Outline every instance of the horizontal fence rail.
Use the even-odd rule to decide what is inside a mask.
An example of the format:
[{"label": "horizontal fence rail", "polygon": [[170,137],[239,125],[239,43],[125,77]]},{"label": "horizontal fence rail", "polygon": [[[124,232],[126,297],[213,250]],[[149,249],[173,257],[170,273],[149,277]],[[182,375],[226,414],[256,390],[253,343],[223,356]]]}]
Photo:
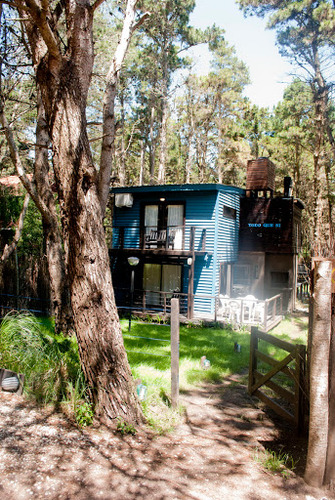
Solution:
[{"label": "horizontal fence rail", "polygon": [[171,302],[173,298],[179,298],[180,310],[181,314],[185,314],[187,310],[188,300],[188,295],[176,292],[160,292],[152,290],[134,290],[133,301],[131,306],[131,296],[129,288],[115,288],[114,291],[118,309],[125,312],[131,309],[134,315],[140,315],[146,313],[167,315],[171,313]]},{"label": "horizontal fence rail", "polygon": [[50,315],[51,311],[51,304],[50,300],[25,296],[20,296],[9,294],[0,294],[0,314],[2,318],[11,311],[28,311],[37,315]]}]

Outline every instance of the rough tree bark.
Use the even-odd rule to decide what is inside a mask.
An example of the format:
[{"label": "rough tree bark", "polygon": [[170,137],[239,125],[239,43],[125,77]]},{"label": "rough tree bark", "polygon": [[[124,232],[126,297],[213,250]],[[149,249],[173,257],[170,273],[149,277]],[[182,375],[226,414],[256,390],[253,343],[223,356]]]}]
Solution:
[{"label": "rough tree bark", "polygon": [[162,77],[162,92],[161,101],[162,117],[161,121],[160,144],[160,152],[158,174],[157,181],[158,179],[158,184],[164,184],[165,180],[166,172],[167,144],[168,109],[168,57],[167,40],[164,40],[163,52]]},{"label": "rough tree bark", "polygon": [[155,174],[156,152],[156,142],[158,138],[155,138],[154,132],[155,114],[155,108],[153,103],[151,104],[150,113],[150,131],[149,133],[150,137],[150,141],[149,145],[150,149],[149,161],[150,167],[150,184],[154,184],[155,182]]},{"label": "rough tree bark", "polygon": [[120,71],[133,33],[145,20],[149,15],[149,13],[144,13],[137,23],[134,23],[135,15],[135,7],[138,0],[128,0],[121,36],[112,61],[107,77],[103,106],[103,136],[101,152],[99,177],[98,178],[98,188],[102,212],[104,216],[107,204],[110,184],[111,171],[115,150],[115,101],[119,76]]},{"label": "rough tree bark", "polygon": [[305,473],[305,481],[312,486],[319,487],[323,485],[325,471],[328,436],[328,401],[329,389],[328,385],[329,369],[329,359],[330,337],[331,329],[330,325],[331,305],[331,283],[332,263],[329,261],[315,261],[314,280],[312,334],[310,350],[311,355],[310,368],[310,410],[309,433],[308,451],[306,468]]},{"label": "rough tree bark", "polygon": [[[22,183],[37,207],[41,215],[43,224],[51,292],[55,317],[55,328],[57,332],[62,331],[65,333],[72,327],[72,315],[69,304],[69,299],[67,291],[62,244],[58,224],[58,220],[52,192],[48,180],[48,150],[49,138],[45,127],[45,123],[43,115],[43,106],[38,102],[38,111],[36,133],[36,141],[34,169],[35,182],[34,186],[26,174],[20,159],[19,153],[17,149],[12,131],[7,122],[5,115],[3,102],[1,100],[0,107],[0,122],[4,131],[10,151],[12,162]],[[14,246],[13,251],[16,247],[20,236],[15,235],[13,242]],[[6,258],[4,253],[3,263]],[[5,253],[8,254],[8,248]],[[19,234],[21,235],[22,229]]]},{"label": "rough tree bark", "polygon": [[52,303],[52,308],[55,319],[55,329],[58,333],[62,331],[65,334],[71,331],[73,327],[72,314],[70,303],[70,296],[62,240],[54,197],[49,179],[49,164],[48,151],[50,140],[47,129],[47,125],[43,105],[40,98],[38,97],[37,106],[36,141],[35,152],[34,175],[37,192],[48,208],[49,214],[47,219],[42,212],[42,221],[46,255],[50,280],[50,287]]},{"label": "rough tree bark", "polygon": [[322,169],[322,161],[326,128],[327,96],[327,91],[325,83],[321,73],[319,56],[317,47],[314,42],[312,45],[315,75],[312,85],[312,90],[314,98],[315,116],[315,140],[313,154],[313,158],[314,170],[313,174],[314,194],[314,239],[315,251],[314,255],[324,255],[323,250],[327,242],[327,238],[322,237],[323,225],[323,219],[322,214],[324,207],[323,197],[324,173]]},{"label": "rough tree bark", "polygon": [[[50,3],[44,2],[42,8],[32,0],[18,2],[20,15],[25,20],[24,24],[32,53],[37,82],[43,101],[53,153],[53,165],[60,208],[65,252],[67,257],[71,302],[82,367],[91,390],[91,395],[96,407],[96,412],[107,424],[119,417],[134,423],[142,421],[142,413],[136,394],[124,347],[112,286],[109,259],[102,220],[104,207],[101,185],[93,162],[87,134],[85,111],[93,64],[93,17],[94,9],[87,0],[79,2],[65,1],[60,3],[54,12],[50,12]],[[59,14],[64,7],[67,29],[67,45],[65,51],[55,28]]]},{"label": "rough tree bark", "polygon": [[[332,294],[332,306],[331,329],[330,355],[329,358],[329,393],[328,438],[328,443],[326,464],[325,473],[325,479],[324,483],[333,491],[335,490],[335,410],[334,406],[335,396],[335,294]],[[332,280],[335,280],[332,276]]]}]

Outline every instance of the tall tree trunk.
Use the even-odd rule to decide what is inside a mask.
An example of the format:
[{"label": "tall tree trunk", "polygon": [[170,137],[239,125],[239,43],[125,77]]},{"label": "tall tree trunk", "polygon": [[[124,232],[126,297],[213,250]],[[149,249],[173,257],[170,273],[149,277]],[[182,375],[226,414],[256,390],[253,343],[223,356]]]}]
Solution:
[{"label": "tall tree trunk", "polygon": [[107,205],[110,186],[110,181],[111,171],[115,150],[115,101],[117,90],[119,75],[131,38],[133,32],[146,18],[148,14],[144,14],[137,24],[134,24],[136,4],[138,0],[127,0],[125,17],[121,34],[107,77],[106,88],[103,106],[103,136],[100,163],[100,168],[98,178],[98,189],[103,217],[104,217]]},{"label": "tall tree trunk", "polygon": [[335,294],[332,294],[331,328],[330,356],[329,359],[329,415],[328,438],[328,443],[326,464],[325,477],[325,485],[335,492],[335,407],[335,355]]},{"label": "tall tree trunk", "polygon": [[223,153],[222,134],[222,130],[220,126],[218,128],[218,181],[221,185],[223,182]]},{"label": "tall tree trunk", "polygon": [[192,92],[191,86],[188,84],[186,88],[187,92],[187,99],[188,97],[187,106],[187,113],[189,132],[187,136],[188,145],[187,150],[186,168],[185,177],[185,182],[190,184],[191,180],[191,176],[193,157],[193,141],[195,133],[194,124],[194,116],[192,106],[193,97]]},{"label": "tall tree trunk", "polygon": [[326,189],[327,204],[328,212],[328,217],[327,217],[329,228],[328,250],[328,255],[330,256],[334,255],[334,248],[335,244],[334,237],[334,224],[332,214],[333,216],[333,193],[331,179],[331,162],[326,160],[325,165]]},{"label": "tall tree trunk", "polygon": [[38,194],[43,200],[49,211],[49,216],[47,220],[42,212],[43,229],[50,282],[50,287],[53,313],[55,318],[55,330],[65,334],[70,331],[73,327],[72,313],[70,303],[70,293],[68,283],[67,273],[65,267],[65,259],[62,240],[53,192],[50,185],[49,176],[49,168],[48,149],[50,142],[43,105],[40,98],[38,97],[36,135],[35,160],[34,169],[35,181]]},{"label": "tall tree trunk", "polygon": [[168,111],[168,104],[167,100],[163,99],[162,108],[162,120],[161,124],[160,145],[160,156],[159,160],[158,179],[157,177],[158,184],[165,184],[166,169],[167,149],[167,133]]},{"label": "tall tree trunk", "polygon": [[313,180],[314,186],[314,229],[315,251],[315,255],[322,255],[322,250],[324,246],[325,240],[322,236],[322,232],[323,224],[322,220],[323,206],[323,187],[322,160],[324,144],[325,129],[327,106],[327,91],[324,80],[321,73],[318,51],[314,43],[312,45],[314,60],[315,78],[312,84],[312,89],[314,98],[315,118],[315,139],[313,156],[314,168]]},{"label": "tall tree trunk", "polygon": [[192,157],[193,146],[192,144],[193,138],[193,133],[188,134],[188,144],[187,153],[185,173],[185,181],[188,185],[191,181],[192,165],[193,160]]},{"label": "tall tree trunk", "polygon": [[[37,82],[40,89],[48,123],[49,135],[53,150],[53,164],[60,207],[65,252],[68,257],[68,273],[74,322],[82,368],[91,390],[91,395],[98,415],[108,423],[120,418],[133,423],[142,421],[142,412],[135,390],[123,343],[121,328],[114,299],[108,253],[103,224],[104,205],[100,196],[102,192],[98,189],[97,172],[93,163],[87,132],[85,111],[93,64],[93,10],[88,0],[67,3],[68,49],[63,56],[55,37],[51,36],[47,26],[48,18],[38,16],[33,9],[28,10],[34,22],[29,18],[25,24],[34,58]],[[37,39],[36,22],[45,42]],[[27,11],[21,10],[20,14],[24,17]]]},{"label": "tall tree trunk", "polygon": [[124,100],[122,92],[120,97],[121,111],[121,146],[120,159],[119,174],[119,178],[120,186],[125,186],[126,184],[126,178],[125,157],[125,119]]},{"label": "tall tree trunk", "polygon": [[145,143],[144,139],[141,139],[140,144],[141,151],[140,156],[140,165],[139,182],[139,186],[142,186],[144,183],[144,177],[145,159]]},{"label": "tall tree trunk", "polygon": [[[71,294],[71,301],[82,366],[88,382],[93,389],[94,401],[99,414],[114,419],[120,417],[132,422],[138,422],[141,417],[141,411],[135,395],[131,374],[123,344],[122,334],[115,303],[111,279],[108,253],[102,221],[102,212],[98,210],[99,200],[95,180],[96,175],[91,156],[86,130],[85,109],[77,107],[81,97],[76,93],[81,79],[79,74],[77,82],[75,78],[61,82],[61,88],[66,90],[67,99],[63,100],[61,95],[51,121],[51,131],[52,141],[55,146],[54,161],[59,196],[63,203],[63,238],[68,249],[69,260],[68,266]],[[75,68],[71,68],[71,72],[75,75]]]},{"label": "tall tree trunk", "polygon": [[314,272],[313,313],[311,346],[310,379],[310,410],[309,437],[307,463],[305,473],[305,481],[309,484],[316,487],[321,487],[324,479],[327,449],[328,435],[328,388],[329,366],[331,300],[331,283],[332,263],[329,261],[316,261]]},{"label": "tall tree trunk", "polygon": [[150,111],[150,133],[149,131],[150,139],[150,184],[154,184],[155,180],[155,169],[156,149],[156,143],[154,135],[154,126],[155,120],[154,122],[155,114],[155,108],[153,104],[152,105]]},{"label": "tall tree trunk", "polygon": [[[0,287],[3,291],[4,286],[3,279],[3,274],[4,266],[7,261],[12,254],[17,251],[17,246],[22,234],[25,216],[28,208],[30,197],[27,192],[24,200],[22,209],[18,219],[16,223],[16,228],[14,236],[11,242],[5,245],[3,249],[2,253],[0,257]],[[15,257],[17,258],[17,254]]]},{"label": "tall tree trunk", "polygon": [[162,87],[163,85],[162,94],[161,106],[162,110],[161,129],[160,138],[160,154],[158,174],[158,184],[165,184],[166,169],[167,151],[167,136],[168,114],[168,55],[166,46],[168,44],[165,40],[164,45],[163,53],[162,76]]}]

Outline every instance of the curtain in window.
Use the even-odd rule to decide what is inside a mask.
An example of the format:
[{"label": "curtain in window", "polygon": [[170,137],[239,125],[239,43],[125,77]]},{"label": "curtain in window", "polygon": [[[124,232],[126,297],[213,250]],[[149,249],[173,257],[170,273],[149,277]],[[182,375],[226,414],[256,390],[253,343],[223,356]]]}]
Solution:
[{"label": "curtain in window", "polygon": [[158,217],[158,205],[146,205],[145,208],[145,219],[144,223],[146,228],[151,229],[157,229]]},{"label": "curtain in window", "polygon": [[[145,216],[144,220],[145,230],[145,236],[150,234],[150,248],[154,248],[157,247],[157,237],[158,215],[158,205],[145,205]],[[155,232],[155,234],[152,233]]]},{"label": "curtain in window", "polygon": [[184,212],[184,205],[168,205],[168,214],[167,223],[170,235],[174,235],[173,248],[176,249],[182,249],[183,239],[183,234]]}]

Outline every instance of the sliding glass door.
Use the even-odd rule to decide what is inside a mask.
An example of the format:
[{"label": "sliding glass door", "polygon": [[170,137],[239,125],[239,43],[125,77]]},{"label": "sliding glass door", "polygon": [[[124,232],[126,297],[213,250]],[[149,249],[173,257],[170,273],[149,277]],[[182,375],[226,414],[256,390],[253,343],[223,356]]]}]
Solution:
[{"label": "sliding glass door", "polygon": [[146,304],[148,306],[157,306],[163,304],[164,300],[164,295],[159,292],[167,292],[167,298],[171,298],[173,293],[177,293],[181,291],[181,278],[182,268],[180,265],[158,264],[144,264],[143,279],[143,289],[145,290]]}]

